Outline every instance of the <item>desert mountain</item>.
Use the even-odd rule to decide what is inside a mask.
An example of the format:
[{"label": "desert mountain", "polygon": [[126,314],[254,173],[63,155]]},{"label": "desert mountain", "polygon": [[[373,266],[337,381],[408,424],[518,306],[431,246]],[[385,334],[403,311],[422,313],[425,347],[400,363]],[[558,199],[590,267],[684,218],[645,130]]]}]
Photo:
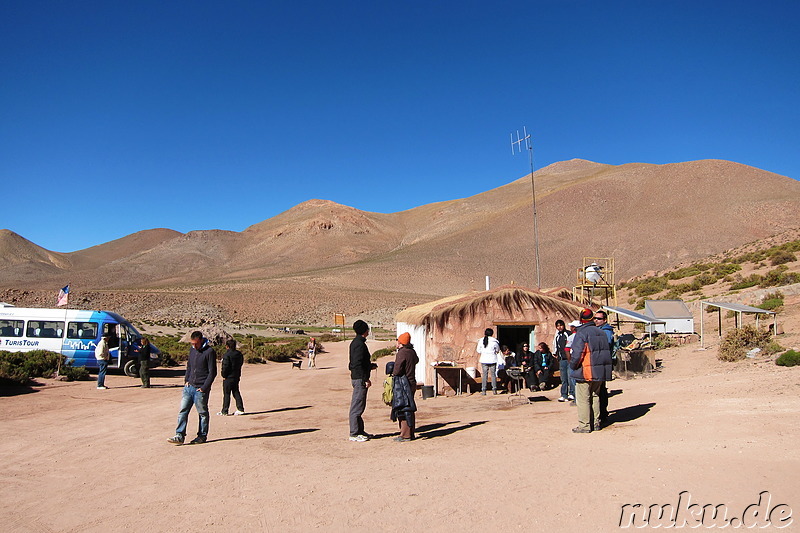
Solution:
[{"label": "desert mountain", "polygon": [[[232,300],[246,316],[245,301],[249,300],[266,314],[273,306],[288,314],[309,303],[311,293],[325,300],[314,308],[346,310],[351,314],[368,312],[375,305],[400,306],[482,287],[487,274],[494,285],[512,283],[536,286],[530,175],[507,184],[468,198],[450,200],[391,214],[370,213],[324,200],[310,200],[239,232],[212,230],[181,233],[166,229],[148,230],[87,249],[65,254],[50,252],[5,229],[0,234],[0,287],[35,289],[54,287],[69,281],[90,290],[174,291],[193,295],[200,284],[204,300],[229,309]],[[709,160],[661,165],[634,163],[615,166],[574,159],[551,165],[535,172],[542,286],[572,285],[585,257],[615,257],[617,280],[697,259],[799,227],[800,181],[729,161]],[[352,296],[354,289],[361,289],[357,303]]]}]

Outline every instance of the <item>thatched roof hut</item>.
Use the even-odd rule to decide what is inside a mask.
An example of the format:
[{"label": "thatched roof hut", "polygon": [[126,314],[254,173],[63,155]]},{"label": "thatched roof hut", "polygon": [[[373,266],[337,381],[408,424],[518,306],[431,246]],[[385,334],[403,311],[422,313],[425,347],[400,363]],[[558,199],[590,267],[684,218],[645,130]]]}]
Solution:
[{"label": "thatched roof hut", "polygon": [[435,374],[431,364],[437,361],[449,361],[468,368],[479,367],[476,345],[487,327],[492,328],[501,344],[506,344],[515,352],[519,351],[523,343],[530,343],[533,348],[538,342],[551,343],[555,330],[554,322],[560,318],[568,322],[577,318],[582,306],[571,301],[541,291],[514,286],[504,286],[496,289],[452,296],[406,309],[396,315],[397,333],[409,332],[420,359],[417,369],[417,383],[433,384]]}]

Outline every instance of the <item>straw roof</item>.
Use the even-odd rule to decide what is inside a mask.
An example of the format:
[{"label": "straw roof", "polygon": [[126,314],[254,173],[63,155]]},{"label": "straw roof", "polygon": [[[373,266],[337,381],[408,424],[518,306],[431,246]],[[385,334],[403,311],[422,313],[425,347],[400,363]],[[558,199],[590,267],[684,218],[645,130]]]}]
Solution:
[{"label": "straw roof", "polygon": [[468,293],[449,297],[412,307],[399,312],[396,316],[396,321],[419,325],[443,327],[452,317],[461,320],[479,313],[484,313],[490,303],[494,300],[502,307],[514,312],[523,312],[527,306],[554,311],[566,316],[578,314],[583,307],[573,302],[536,290],[523,288],[516,286],[504,286],[493,290]]}]

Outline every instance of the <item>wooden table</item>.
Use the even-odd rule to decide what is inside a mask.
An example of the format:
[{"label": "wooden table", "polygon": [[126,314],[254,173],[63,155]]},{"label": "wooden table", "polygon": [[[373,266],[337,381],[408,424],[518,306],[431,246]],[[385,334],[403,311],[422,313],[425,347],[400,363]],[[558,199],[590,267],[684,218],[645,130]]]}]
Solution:
[{"label": "wooden table", "polygon": [[458,389],[456,393],[458,395],[462,395],[462,375],[465,370],[465,365],[446,366],[434,366],[435,376],[435,381],[434,396],[438,396],[438,387],[439,379],[441,371],[446,370],[453,370],[457,371],[458,375]]}]

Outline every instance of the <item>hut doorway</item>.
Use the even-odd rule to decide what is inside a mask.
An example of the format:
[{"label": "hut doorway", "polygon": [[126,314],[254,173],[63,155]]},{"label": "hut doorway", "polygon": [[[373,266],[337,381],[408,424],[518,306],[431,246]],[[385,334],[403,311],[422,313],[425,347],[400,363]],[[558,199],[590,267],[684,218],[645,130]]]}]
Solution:
[{"label": "hut doorway", "polygon": [[521,325],[497,325],[497,337],[500,345],[506,345],[516,354],[521,353],[523,344],[530,344],[531,351],[535,351],[536,340],[535,329],[535,324],[525,324]]}]

